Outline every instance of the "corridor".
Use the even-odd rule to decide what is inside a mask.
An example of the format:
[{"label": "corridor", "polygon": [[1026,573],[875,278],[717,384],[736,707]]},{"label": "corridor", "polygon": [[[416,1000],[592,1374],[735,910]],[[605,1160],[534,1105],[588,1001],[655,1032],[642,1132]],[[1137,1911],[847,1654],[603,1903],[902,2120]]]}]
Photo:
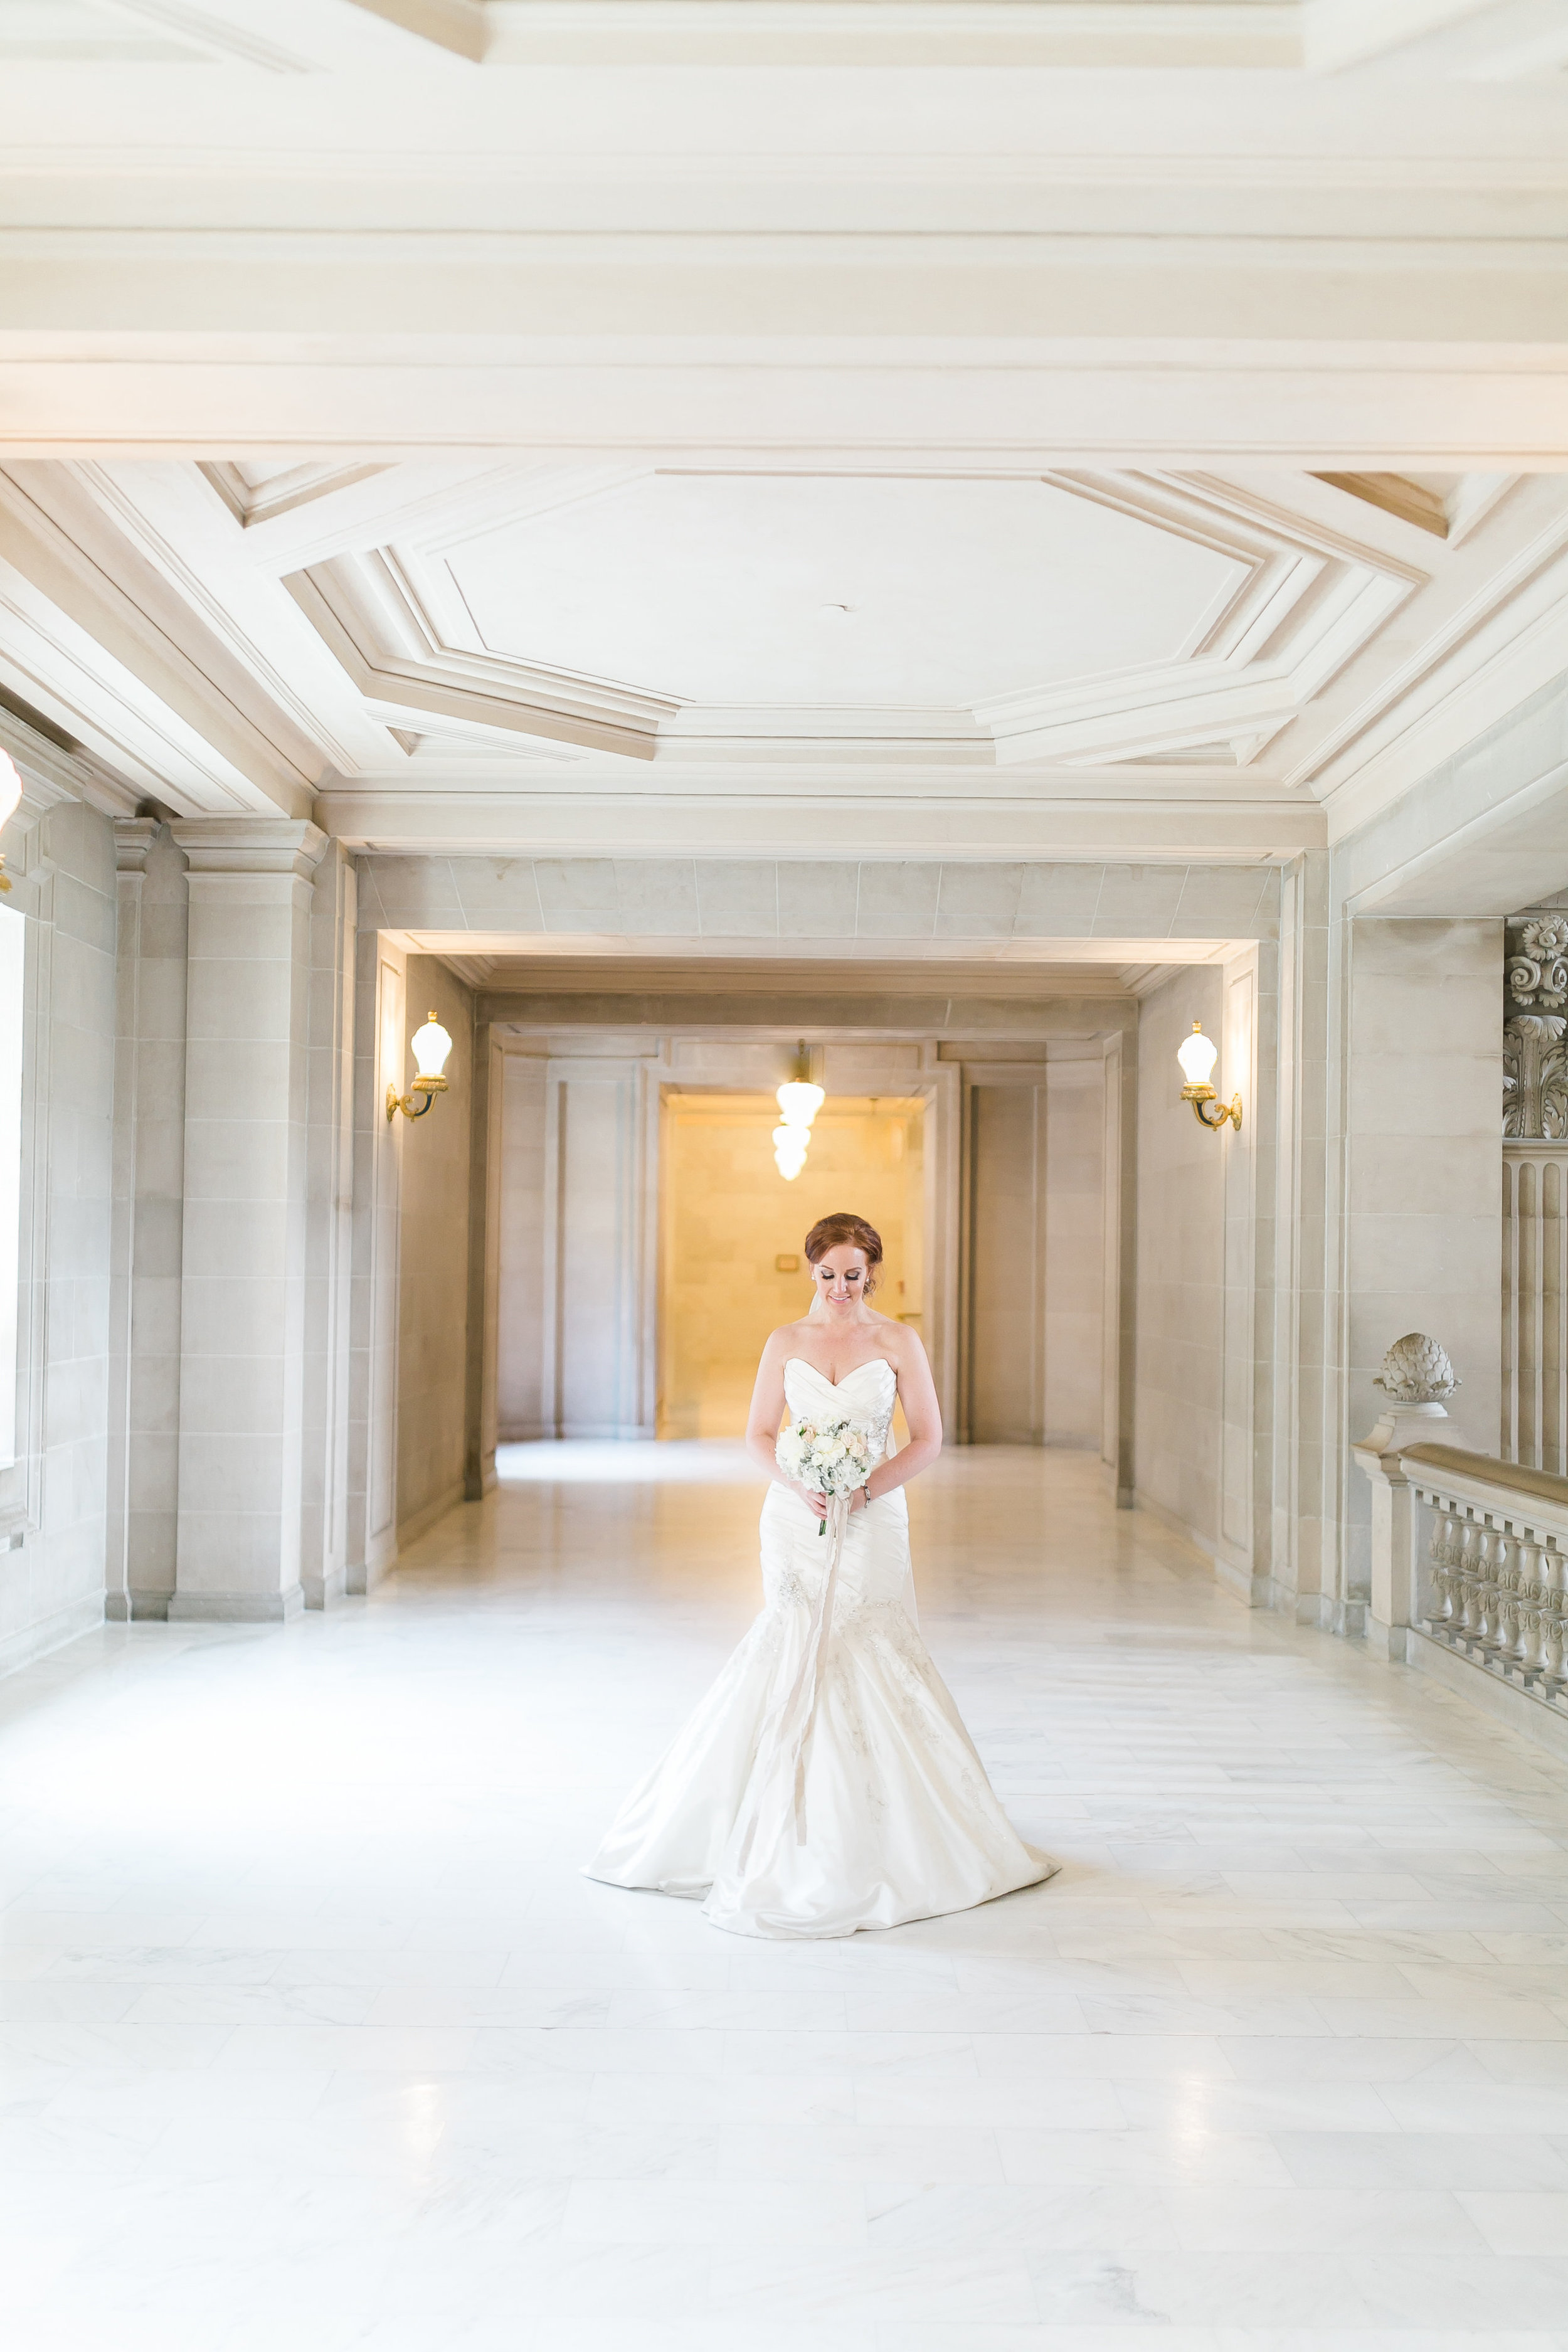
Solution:
[{"label": "corridor", "polygon": [[370,1598],[278,1628],[108,1625],[0,1685],[0,2249],[14,2352],[1100,2352],[1122,2331],[1158,2327],[1164,2352],[1562,2351],[1568,2338],[1568,1810],[1559,1766],[1431,1685],[1216,1593],[1208,1562],[1144,1515],[1110,1512],[1085,1458],[1031,1448],[953,1451],[910,1496],[923,1628],[1018,1828],[1064,1860],[1058,1880],[983,1910],[827,1946],[753,1945],[712,1931],[693,1906],[594,1885],[575,1874],[605,1820],[715,1671],[754,1611],[757,1481],[736,1447],[503,1447],[500,1491],[441,1521]]}]

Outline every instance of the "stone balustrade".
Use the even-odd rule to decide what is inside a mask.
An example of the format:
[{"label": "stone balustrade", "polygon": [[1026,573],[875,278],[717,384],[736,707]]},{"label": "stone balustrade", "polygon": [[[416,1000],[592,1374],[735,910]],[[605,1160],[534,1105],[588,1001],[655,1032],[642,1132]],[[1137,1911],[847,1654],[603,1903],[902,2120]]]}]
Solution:
[{"label": "stone balustrade", "polygon": [[1439,1445],[1417,1444],[1403,1450],[1401,1466],[1418,1500],[1432,1513],[1420,1598],[1422,1629],[1479,1665],[1560,1704],[1568,1698],[1568,1479]]},{"label": "stone balustrade", "polygon": [[1416,1442],[1381,1458],[1376,1474],[1404,1492],[1405,1508],[1384,1511],[1378,1524],[1381,1541],[1408,1545],[1408,1575],[1396,1559],[1374,1564],[1373,1579],[1387,1593],[1407,1592],[1412,1605],[1403,1644],[1392,1626],[1382,1648],[1422,1664],[1414,1646],[1426,1641],[1568,1717],[1568,1478],[1439,1444]]}]

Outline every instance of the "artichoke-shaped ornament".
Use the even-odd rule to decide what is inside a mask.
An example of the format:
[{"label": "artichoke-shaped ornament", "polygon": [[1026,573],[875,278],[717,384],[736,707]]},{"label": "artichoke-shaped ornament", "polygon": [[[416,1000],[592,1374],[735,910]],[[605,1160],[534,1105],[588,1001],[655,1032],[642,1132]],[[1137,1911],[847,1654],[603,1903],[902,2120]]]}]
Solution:
[{"label": "artichoke-shaped ornament", "polygon": [[1388,1349],[1374,1382],[1392,1401],[1406,1404],[1438,1402],[1447,1398],[1460,1385],[1446,1350],[1429,1336],[1415,1332],[1402,1337]]}]

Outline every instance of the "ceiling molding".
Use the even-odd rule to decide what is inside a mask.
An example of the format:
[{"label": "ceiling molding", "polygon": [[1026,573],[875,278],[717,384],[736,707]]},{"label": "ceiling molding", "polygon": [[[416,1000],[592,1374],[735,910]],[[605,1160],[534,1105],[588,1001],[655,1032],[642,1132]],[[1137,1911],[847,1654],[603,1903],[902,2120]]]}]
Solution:
[{"label": "ceiling molding", "polygon": [[775,995],[792,987],[863,991],[868,984],[885,994],[930,996],[933,991],[1029,1000],[1048,992],[1051,996],[1104,998],[1132,994],[1121,967],[1089,949],[1079,962],[1058,959],[1026,965],[946,959],[938,966],[900,954],[874,958],[803,958],[792,942],[774,956],[675,953],[602,957],[553,954],[521,956],[512,951],[473,957],[441,949],[442,960],[487,971],[483,984],[494,993],[552,994],[658,992],[704,997],[716,993]]},{"label": "ceiling molding", "polygon": [[1352,152],[1249,152],[1242,143],[1186,152],[1130,147],[1121,153],[953,146],[933,152],[898,147],[698,150],[689,144],[600,149],[588,146],[400,145],[395,152],[366,146],[312,145],[306,159],[291,147],[232,145],[30,144],[23,134],[0,152],[0,189],[24,183],[124,184],[254,180],[262,186],[307,175],[315,184],[393,183],[406,193],[426,186],[482,188],[757,187],[1181,191],[1551,195],[1568,191],[1568,155],[1551,147],[1537,152],[1373,154]]},{"label": "ceiling molding", "polygon": [[246,65],[273,74],[292,76],[314,72],[313,63],[261,38],[243,25],[182,4],[184,0],[98,0],[116,15],[149,24],[189,42],[214,58]]},{"label": "ceiling molding", "polygon": [[[431,713],[506,730],[540,740],[647,760],[653,757],[659,721],[679,707],[672,700],[521,662],[508,662],[474,646],[447,643],[431,610],[437,586],[427,572],[414,577],[406,559],[385,548],[336,560],[289,576],[286,586],[363,694],[398,709]],[[448,599],[447,624],[455,617]]]},{"label": "ceiling molding", "polygon": [[[488,67],[557,66],[591,62],[618,66],[999,67],[1122,69],[1289,69],[1302,62],[1301,11],[1290,0],[478,0],[479,56]],[[431,0],[369,0],[378,14],[403,17],[433,7]]]},{"label": "ceiling molding", "polygon": [[474,64],[484,60],[492,32],[485,0],[351,0],[351,4],[428,44]]},{"label": "ceiling molding", "polygon": [[331,462],[293,466],[268,477],[258,488],[250,484],[244,466],[227,461],[199,461],[199,469],[245,530],[254,529],[392,470],[389,461],[337,464]]},{"label": "ceiling molding", "polygon": [[1449,521],[1446,502],[1439,493],[1401,475],[1386,473],[1324,473],[1319,474],[1316,478],[1408,521],[1443,541],[1448,537]]},{"label": "ceiling molding", "polygon": [[616,855],[646,856],[802,856],[813,843],[829,843],[835,859],[1073,859],[1249,864],[1328,845],[1325,812],[1309,796],[1224,803],[1206,799],[1010,799],[986,794],[868,798],[849,789],[753,796],[732,789],[720,796],[555,791],[480,794],[440,791],[395,795],[328,790],[316,802],[316,820],[348,846],[372,854],[595,856],[613,843]]},{"label": "ceiling molding", "polygon": [[[453,567],[475,532],[448,525],[331,558],[288,579],[289,590],[363,695],[393,718],[420,712],[618,757],[707,758],[749,765],[796,759],[808,744],[833,757],[878,761],[900,752],[962,762],[1110,764],[1153,760],[1220,740],[1225,765],[1247,764],[1373,636],[1426,578],[1419,567],[1211,478],[1057,471],[973,478],[1045,487],[1192,544],[1240,567],[1240,581],[1220,610],[1197,613],[1181,659],[991,698],[968,709],[711,708],[500,653],[485,643]],[[776,478],[778,468],[687,465],[539,472],[490,485],[480,535],[545,515],[569,531],[574,508],[600,520],[617,492],[650,481],[721,485]],[[887,468],[841,469],[846,479],[883,480]]]}]

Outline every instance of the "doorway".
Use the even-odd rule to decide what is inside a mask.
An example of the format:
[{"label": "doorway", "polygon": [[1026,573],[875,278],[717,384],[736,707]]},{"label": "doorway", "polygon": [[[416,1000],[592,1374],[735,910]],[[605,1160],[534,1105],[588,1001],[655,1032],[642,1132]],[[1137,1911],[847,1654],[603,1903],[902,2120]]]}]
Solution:
[{"label": "doorway", "polygon": [[670,1438],[735,1436],[743,1433],[760,1352],[771,1330],[807,1310],[811,1284],[802,1245],[807,1230],[823,1214],[847,1208],[868,1218],[882,1236],[885,1252],[877,1309],[920,1329],[923,1318],[927,1263],[925,1098],[919,1097],[833,1097],[817,1115],[805,1169],[787,1182],[774,1166],[771,1136],[779,1114],[771,1095],[665,1087],[662,1116],[660,1223],[658,1435]]}]

